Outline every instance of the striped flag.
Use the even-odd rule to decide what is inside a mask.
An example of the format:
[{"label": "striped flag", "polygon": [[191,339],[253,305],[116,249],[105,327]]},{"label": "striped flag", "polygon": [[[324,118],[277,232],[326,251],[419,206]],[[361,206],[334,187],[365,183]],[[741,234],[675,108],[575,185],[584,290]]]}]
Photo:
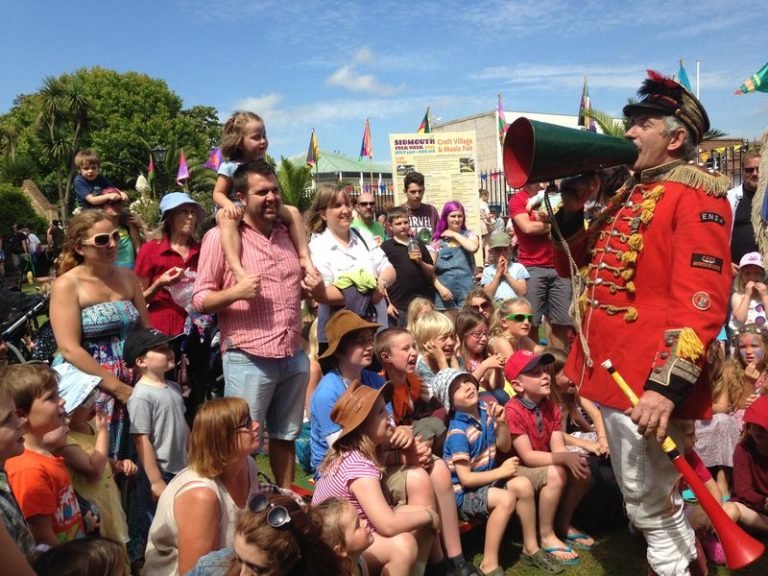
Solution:
[{"label": "striped flag", "polygon": [[223,161],[223,157],[221,152],[218,147],[212,147],[209,153],[208,159],[203,165],[204,168],[207,168],[217,172],[220,166]]},{"label": "striped flag", "polygon": [[319,150],[317,141],[314,129],[313,128],[312,132],[307,154],[306,162],[310,167],[314,167],[316,165],[319,158]]},{"label": "striped flag", "polygon": [[366,119],[365,124],[360,153],[359,160],[364,157],[368,157],[369,159],[373,159],[373,150],[372,145],[370,128],[369,119]]},{"label": "striped flag", "polygon": [[738,95],[744,94],[755,91],[768,92],[768,63],[766,63],[759,71],[746,80],[744,82],[734,94]]},{"label": "striped flag", "polygon": [[417,130],[417,133],[431,133],[430,116],[430,107],[428,107],[424,116]]},{"label": "striped flag", "polygon": [[182,149],[180,153],[179,164],[177,173],[176,182],[179,186],[182,186],[182,180],[188,180],[190,176],[187,163],[183,149]]},{"label": "striped flag", "polygon": [[504,114],[502,102],[502,96],[500,92],[498,95],[498,105],[497,109],[498,121],[498,130],[499,140],[502,146],[507,129],[508,128]]},{"label": "striped flag", "polygon": [[577,125],[585,127],[587,131],[593,132],[597,131],[595,122],[593,118],[589,118],[584,115],[584,111],[591,110],[591,105],[586,76],[584,82]]}]

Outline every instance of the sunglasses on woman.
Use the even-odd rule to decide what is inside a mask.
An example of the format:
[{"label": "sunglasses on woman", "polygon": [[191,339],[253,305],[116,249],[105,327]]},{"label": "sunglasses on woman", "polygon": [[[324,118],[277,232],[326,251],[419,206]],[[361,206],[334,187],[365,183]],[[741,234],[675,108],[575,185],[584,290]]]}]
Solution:
[{"label": "sunglasses on woman", "polygon": [[235,430],[239,431],[244,429],[246,430],[250,430],[252,426],[253,421],[250,415],[249,414],[244,420]]},{"label": "sunglasses on woman", "polygon": [[118,230],[115,230],[111,233],[103,233],[97,234],[81,242],[81,245],[88,245],[102,248],[110,245],[111,241],[113,241],[117,244],[120,240],[120,234]]},{"label": "sunglasses on woman", "polygon": [[285,506],[280,505],[276,505],[270,502],[268,495],[259,493],[255,495],[250,501],[248,505],[250,511],[254,513],[259,513],[264,511],[269,508],[266,519],[268,524],[273,528],[278,529],[287,526],[291,521],[290,513]]},{"label": "sunglasses on woman", "polygon": [[473,304],[469,306],[472,309],[478,312],[485,311],[486,311],[490,308],[491,304],[489,302],[485,301],[479,304]]},{"label": "sunglasses on woman", "polygon": [[525,322],[523,321],[532,322],[532,314],[521,314],[509,314],[505,316],[506,319],[511,321],[518,322]]}]

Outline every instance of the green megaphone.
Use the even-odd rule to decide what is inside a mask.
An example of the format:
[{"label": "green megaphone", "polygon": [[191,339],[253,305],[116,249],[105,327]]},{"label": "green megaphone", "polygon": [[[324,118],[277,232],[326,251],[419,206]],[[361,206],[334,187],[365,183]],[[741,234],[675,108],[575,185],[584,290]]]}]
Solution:
[{"label": "green megaphone", "polygon": [[530,182],[547,181],[576,174],[598,170],[620,165],[632,165],[637,158],[638,150],[636,146],[626,139],[580,130],[568,128],[520,117],[509,126],[504,140],[503,151],[503,162],[506,180],[511,187],[519,188]]}]

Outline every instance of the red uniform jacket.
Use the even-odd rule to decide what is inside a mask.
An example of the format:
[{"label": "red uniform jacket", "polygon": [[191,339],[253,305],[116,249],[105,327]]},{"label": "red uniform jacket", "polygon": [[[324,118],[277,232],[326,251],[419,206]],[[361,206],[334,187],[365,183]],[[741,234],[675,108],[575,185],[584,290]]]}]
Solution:
[{"label": "red uniform jacket", "polygon": [[[724,324],[731,283],[731,266],[729,244],[732,217],[730,207],[724,195],[728,184],[725,177],[677,161],[634,175],[617,193],[587,231],[581,230],[567,241],[586,282],[586,289],[579,299],[583,329],[593,364],[589,366],[580,342],[575,341],[564,372],[579,386],[583,396],[609,407],[622,410],[629,408],[630,403],[600,363],[609,358],[639,397],[647,381],[668,387],[672,375],[696,386],[673,415],[682,418],[703,418],[711,414],[711,390],[703,370],[707,348]],[[556,252],[556,267],[561,276],[568,276],[567,257],[559,248]]]}]

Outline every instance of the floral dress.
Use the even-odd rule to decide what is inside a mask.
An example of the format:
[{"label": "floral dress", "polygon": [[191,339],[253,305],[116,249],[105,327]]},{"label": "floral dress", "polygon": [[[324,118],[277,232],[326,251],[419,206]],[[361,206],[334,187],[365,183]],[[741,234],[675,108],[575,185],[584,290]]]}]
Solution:
[{"label": "floral dress", "polygon": [[[81,312],[82,345],[100,365],[109,371],[125,384],[131,384],[132,373],[123,360],[123,345],[128,334],[139,322],[141,316],[131,300],[121,300],[100,303],[84,308]],[[96,401],[97,409],[107,415],[109,438],[109,458],[125,458],[129,434],[129,427],[125,405],[108,392],[98,388]]]}]

